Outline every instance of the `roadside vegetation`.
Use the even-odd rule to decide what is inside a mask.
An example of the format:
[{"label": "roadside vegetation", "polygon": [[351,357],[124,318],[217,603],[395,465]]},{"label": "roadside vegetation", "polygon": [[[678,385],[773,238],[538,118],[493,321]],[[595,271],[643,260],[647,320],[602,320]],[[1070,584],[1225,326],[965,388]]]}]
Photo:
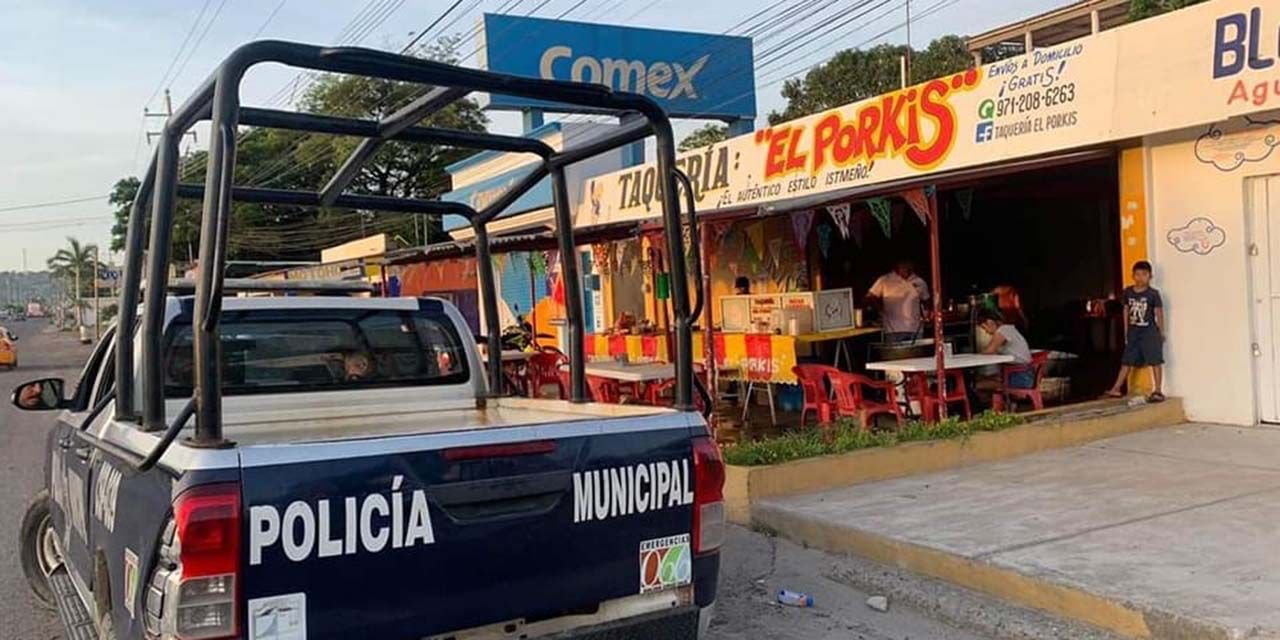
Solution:
[{"label": "roadside vegetation", "polygon": [[878,447],[887,447],[910,442],[964,438],[978,432],[1003,430],[1024,423],[1024,417],[1014,414],[986,412],[968,421],[953,417],[933,424],[916,421],[909,422],[900,430],[863,431],[856,420],[844,418],[822,428],[810,428],[774,437],[730,445],[723,450],[724,459],[729,464],[741,466],[755,466],[776,464],[789,461],[826,455],[837,454]]}]

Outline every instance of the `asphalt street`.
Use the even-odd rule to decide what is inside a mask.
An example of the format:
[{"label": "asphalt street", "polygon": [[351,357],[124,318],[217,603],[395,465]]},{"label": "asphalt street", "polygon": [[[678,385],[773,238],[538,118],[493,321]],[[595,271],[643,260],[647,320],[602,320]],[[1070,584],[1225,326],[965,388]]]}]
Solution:
[{"label": "asphalt street", "polygon": [[13,407],[9,400],[12,389],[21,382],[46,377],[60,377],[65,379],[70,390],[78,379],[80,368],[87,358],[90,348],[78,343],[72,334],[55,332],[47,321],[34,319],[23,322],[4,321],[5,325],[18,336],[19,367],[15,370],[0,370],[0,487],[0,627],[0,638],[7,640],[41,640],[61,637],[61,626],[54,612],[38,607],[27,586],[19,564],[17,539],[21,519],[29,499],[43,484],[42,476],[45,457],[45,439],[54,417],[52,413],[22,412]]},{"label": "asphalt street", "polygon": [[[732,527],[724,553],[720,601],[710,640],[782,639],[787,640],[905,640],[914,639],[979,640],[980,636],[956,629],[905,606],[894,606],[889,613],[874,612],[864,604],[868,594],[829,578],[830,569],[845,560],[803,548],[737,527]],[[39,608],[30,594],[19,565],[17,535],[27,501],[42,485],[45,439],[54,414],[21,412],[8,403],[11,390],[19,383],[43,377],[63,377],[71,390],[91,347],[78,344],[73,334],[54,332],[47,322],[34,320],[6,325],[19,336],[20,368],[0,373],[0,476],[0,640],[42,640],[62,637],[55,613]],[[800,610],[775,604],[774,597],[777,588],[789,588],[815,595],[817,607]]]}]

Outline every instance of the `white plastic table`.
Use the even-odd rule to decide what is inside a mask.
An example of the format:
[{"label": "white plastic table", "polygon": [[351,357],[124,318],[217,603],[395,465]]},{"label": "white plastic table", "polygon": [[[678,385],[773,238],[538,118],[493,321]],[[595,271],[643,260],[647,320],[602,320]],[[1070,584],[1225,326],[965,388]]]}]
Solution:
[{"label": "white plastic table", "polygon": [[[623,382],[642,383],[676,378],[674,365],[670,363],[626,364],[614,362],[592,362],[586,364],[584,368],[586,375],[612,379]],[[561,370],[568,370],[568,366],[564,365]]]},{"label": "white plastic table", "polygon": [[[865,365],[867,370],[904,373],[925,373],[937,370],[935,356],[923,357],[871,362]],[[1015,362],[1014,358],[1008,355],[996,354],[955,354],[945,357],[944,367],[948,370],[974,368]]]},{"label": "white plastic table", "polygon": [[[507,363],[521,361],[527,361],[535,353],[514,349],[502,349],[500,358],[503,363]],[[487,349],[482,346],[480,350],[481,361],[487,365]]]}]

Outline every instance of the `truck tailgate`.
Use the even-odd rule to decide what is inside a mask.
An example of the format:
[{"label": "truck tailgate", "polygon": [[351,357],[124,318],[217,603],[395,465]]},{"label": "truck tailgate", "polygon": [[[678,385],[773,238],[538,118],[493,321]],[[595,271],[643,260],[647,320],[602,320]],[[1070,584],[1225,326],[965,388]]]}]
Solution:
[{"label": "truck tailgate", "polygon": [[418,638],[517,619],[536,620],[593,612],[603,601],[691,584],[694,483],[691,436],[704,433],[699,420],[671,413],[645,417],[469,432],[282,446],[251,446],[241,449],[245,548],[243,593],[247,637],[292,638],[286,632],[303,624],[306,638]]}]

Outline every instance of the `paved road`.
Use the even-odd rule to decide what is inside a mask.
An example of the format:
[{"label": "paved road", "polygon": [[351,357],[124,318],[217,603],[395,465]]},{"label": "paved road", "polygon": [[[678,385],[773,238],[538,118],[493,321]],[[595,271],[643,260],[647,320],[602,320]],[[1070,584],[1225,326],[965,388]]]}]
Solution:
[{"label": "paved road", "polygon": [[[711,640],[741,640],[765,638],[784,640],[890,640],[921,639],[978,640],[978,636],[947,627],[905,607],[895,606],[889,614],[876,613],[865,607],[866,594],[823,576],[838,559],[732,526],[725,554],[720,605]],[[8,397],[15,384],[41,377],[64,377],[70,390],[90,349],[77,343],[71,334],[52,332],[46,322],[30,321],[8,325],[19,337],[21,367],[15,371],[0,371],[0,516],[0,640],[43,640],[61,637],[61,628],[54,614],[37,607],[29,593],[18,562],[16,536],[27,500],[41,486],[45,438],[52,414],[19,412],[9,404]],[[815,609],[792,609],[773,604],[772,593],[781,586],[813,593],[819,602]]]},{"label": "paved road", "polygon": [[61,637],[61,628],[54,613],[37,607],[22,575],[17,554],[17,536],[23,512],[29,499],[42,485],[45,438],[52,419],[52,413],[33,413],[17,411],[9,402],[10,391],[19,383],[42,377],[63,377],[71,388],[78,378],[79,369],[87,358],[89,347],[81,345],[68,333],[55,333],[46,321],[30,320],[25,322],[6,321],[5,325],[19,336],[19,368],[12,371],[0,370],[0,622],[0,638],[7,640],[41,640]]}]

